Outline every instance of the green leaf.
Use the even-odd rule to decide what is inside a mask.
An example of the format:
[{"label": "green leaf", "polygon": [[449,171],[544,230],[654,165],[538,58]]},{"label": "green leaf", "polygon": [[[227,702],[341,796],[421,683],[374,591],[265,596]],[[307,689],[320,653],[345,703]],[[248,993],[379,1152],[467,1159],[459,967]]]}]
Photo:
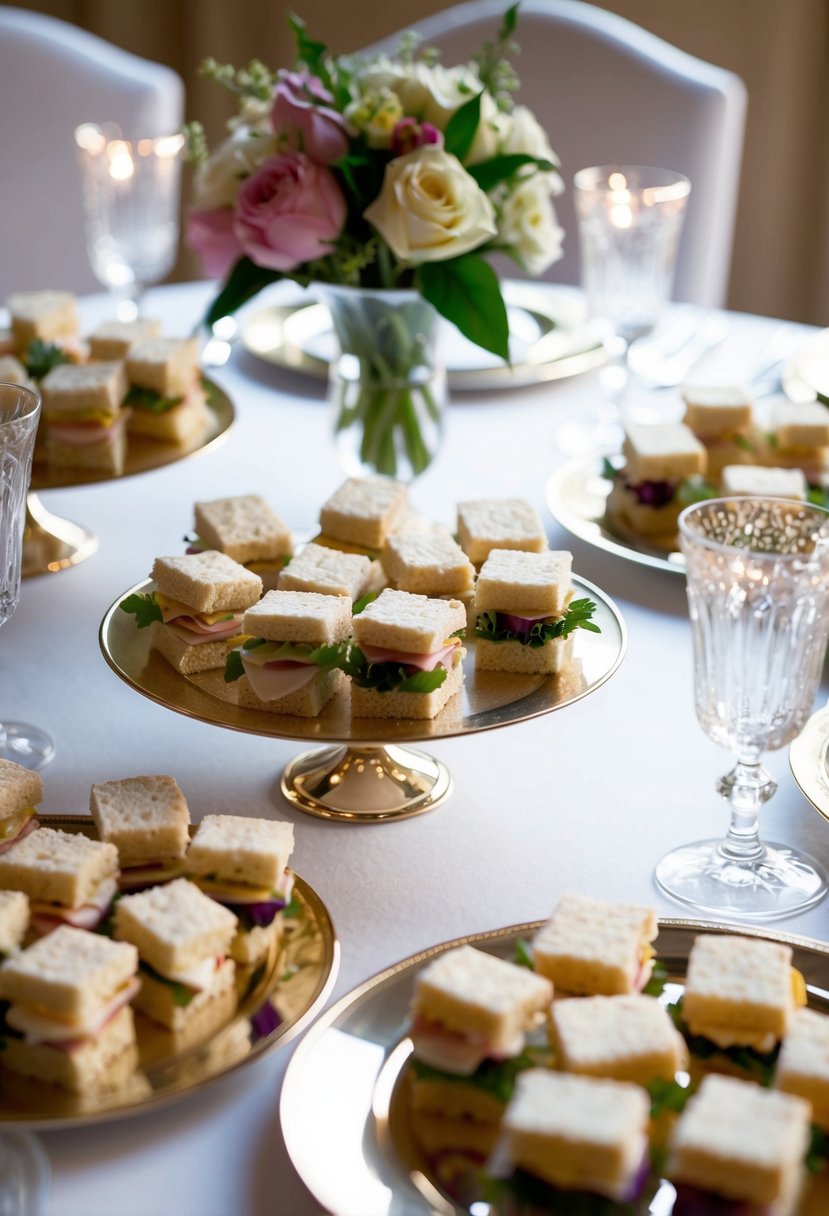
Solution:
[{"label": "green leaf", "polygon": [[669,978],[669,974],[667,968],[660,962],[656,960],[651,975],[647,983],[642,990],[643,994],[655,997],[660,997]]},{"label": "green leaf", "polygon": [[233,313],[266,286],[283,278],[281,272],[258,266],[249,257],[242,257],[236,262],[219,293],[213,301],[204,317],[204,325],[210,329],[220,319]]},{"label": "green leaf", "polygon": [[229,683],[234,682],[243,676],[245,673],[242,661],[240,649],[233,649],[228,654],[226,658],[224,677],[224,682]]},{"label": "green leaf", "polygon": [[130,389],[124,401],[125,405],[141,409],[156,415],[161,415],[181,404],[183,398],[179,396],[173,398],[165,397],[152,390],[133,385]]},{"label": "green leaf", "polygon": [[363,612],[366,607],[377,598],[378,592],[369,592],[356,600],[353,604],[352,609],[352,616],[356,616]]},{"label": "green leaf", "polygon": [[473,635],[493,643],[517,641],[532,648],[537,648],[555,639],[566,637],[576,629],[581,628],[597,633],[602,631],[591,619],[596,607],[595,603],[586,598],[571,601],[564,616],[554,620],[549,618],[535,621],[526,634],[520,634],[504,623],[503,615],[491,610],[478,615]]},{"label": "green leaf", "polygon": [[678,1114],[683,1111],[692,1093],[690,1086],[680,1086],[676,1080],[667,1080],[660,1078],[654,1078],[646,1087],[651,1099],[651,1117],[656,1118],[665,1113],[669,1112]]},{"label": "green leaf", "polygon": [[152,979],[170,989],[174,1005],[181,1007],[187,1007],[198,994],[196,990],[192,989],[180,982],[172,980],[156,971],[151,965],[142,960],[139,965],[139,970],[145,971]]},{"label": "green leaf", "polygon": [[770,1053],[761,1053],[750,1047],[740,1045],[724,1048],[702,1035],[693,1034],[688,1028],[683,1019],[683,1010],[684,998],[666,1007],[677,1029],[681,1032],[692,1055],[704,1060],[719,1056],[724,1057],[758,1084],[767,1087],[772,1085],[780,1046],[779,1042]]},{"label": "green leaf", "polygon": [[755,449],[755,445],[751,438],[747,436],[738,434],[734,436],[734,442],[737,447],[745,451],[754,453]]},{"label": "green leaf", "polygon": [[61,347],[54,343],[47,343],[40,339],[34,339],[29,343],[23,361],[30,378],[40,381],[50,371],[57,366],[71,361],[68,355]]},{"label": "green leaf", "polygon": [[163,621],[161,609],[156,600],[153,592],[145,595],[135,594],[129,596],[120,603],[120,609],[130,615],[134,615],[136,619],[136,624],[139,629],[146,628],[155,621]]},{"label": "green leaf", "polygon": [[416,1057],[412,1057],[411,1066],[417,1079],[450,1081],[454,1083],[466,1083],[506,1104],[512,1095],[517,1075],[528,1068],[550,1065],[552,1053],[547,1047],[526,1047],[518,1056],[499,1061],[487,1058],[471,1076],[462,1077],[427,1065]]},{"label": "green leaf", "polygon": [[534,165],[537,170],[547,172],[555,171],[557,166],[548,160],[521,153],[514,153],[497,156],[467,167],[467,172],[473,177],[484,192],[488,193],[501,183],[509,179],[520,169],[528,165]]},{"label": "green leaf", "polygon": [[282,912],[283,917],[293,919],[301,917],[303,909],[302,905],[296,896],[293,896]]},{"label": "green leaf", "polygon": [[810,486],[808,490],[807,497],[810,504],[829,509],[829,487],[819,486]]},{"label": "green leaf", "polygon": [[498,37],[499,41],[504,42],[508,41],[515,30],[517,25],[518,12],[520,4],[516,2],[506,10],[503,16],[501,26],[498,33]]},{"label": "green leaf", "polygon": [[407,672],[406,667],[396,662],[373,663],[368,660],[362,650],[353,642],[346,649],[338,666],[360,687],[383,693],[394,692],[429,693],[442,685],[448,673],[445,668],[439,667],[430,672],[420,671],[413,674]]},{"label": "green leaf", "polygon": [[534,959],[531,946],[525,939],[519,938],[516,943],[514,954],[514,961],[516,965],[522,966],[535,971]]},{"label": "green leaf", "polygon": [[620,474],[621,470],[616,468],[609,458],[603,457],[601,475],[605,480],[615,481]]},{"label": "green leaf", "polygon": [[471,149],[480,122],[481,102],[482,92],[472,97],[454,112],[447,123],[444,135],[444,150],[455,156],[462,162]]},{"label": "green leaf", "polygon": [[826,1163],[829,1158],[829,1135],[820,1127],[816,1124],[811,1124],[811,1140],[806,1159],[806,1167],[809,1173],[817,1173],[823,1171],[826,1167]]},{"label": "green leaf", "polygon": [[326,58],[327,54],[327,48],[325,44],[310,37],[307,33],[306,23],[292,11],[288,11],[288,24],[295,37],[297,58],[298,62],[309,70],[311,74],[320,78],[325,86],[330,89],[332,85],[332,81]]},{"label": "green leaf", "polygon": [[675,495],[676,499],[683,505],[689,505],[718,497],[719,493],[717,488],[701,476],[694,476],[685,479],[679,483]]},{"label": "green leaf", "polygon": [[423,263],[418,269],[417,281],[420,292],[437,310],[475,344],[509,362],[509,328],[506,309],[496,273],[483,258],[474,254],[467,254],[442,262]]}]

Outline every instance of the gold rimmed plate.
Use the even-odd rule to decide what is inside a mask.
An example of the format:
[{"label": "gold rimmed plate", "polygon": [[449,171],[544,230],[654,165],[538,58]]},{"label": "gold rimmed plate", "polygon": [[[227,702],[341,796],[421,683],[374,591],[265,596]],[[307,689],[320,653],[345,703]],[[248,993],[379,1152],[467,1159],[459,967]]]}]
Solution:
[{"label": "gold rimmed plate", "polygon": [[[438,953],[466,943],[512,960],[518,940],[531,938],[543,922],[535,922],[453,940],[423,951],[381,972],[346,995],[320,1018],[296,1050],[285,1075],[280,1104],[282,1130],[291,1159],[302,1180],[325,1210],[345,1216],[457,1216],[470,1212],[490,1211],[488,1206],[459,1207],[443,1189],[412,1134],[405,1095],[407,1066],[412,1047],[407,1034],[408,1009],[416,976]],[[829,945],[806,939],[694,920],[664,919],[659,921],[658,958],[669,974],[663,999],[674,1001],[681,995],[689,953],[697,933],[741,934],[793,946],[793,963],[805,976],[811,1007],[829,1010]],[[672,1206],[672,1188],[666,1182],[650,1211],[669,1216]]]},{"label": "gold rimmed plate", "polygon": [[814,401],[819,397],[829,397],[829,329],[824,329],[813,336],[801,346],[786,364],[782,377],[783,388],[787,396],[796,403],[806,403]]},{"label": "gold rimmed plate", "polygon": [[613,483],[605,473],[606,461],[619,470],[625,460],[621,455],[593,454],[571,460],[559,467],[548,480],[545,492],[546,503],[551,514],[568,532],[594,547],[645,567],[685,574],[684,558],[679,549],[666,550],[647,545],[646,539],[621,529],[607,519],[606,504]]},{"label": "gold rimmed plate", "polygon": [[[465,339],[451,326],[446,326],[445,353],[450,389],[456,392],[518,388],[576,375],[602,364],[607,358],[603,347],[586,324],[583,300],[574,292],[563,292],[553,287],[507,280],[503,285],[510,326],[511,358],[510,367]],[[318,378],[326,378],[331,361],[336,357],[337,345],[327,308],[308,297],[291,306],[273,306],[252,314],[243,325],[242,340],[247,352],[269,363]]]},{"label": "gold rimmed plate", "polygon": [[[280,943],[264,962],[254,967],[237,967],[235,1008],[227,1008],[219,999],[195,1015],[187,1029],[174,1034],[136,1012],[137,1059],[128,1052],[108,1069],[99,1086],[78,1094],[0,1069],[0,1122],[37,1129],[71,1127],[139,1115],[190,1093],[250,1063],[294,1038],[323,1006],[333,986],[339,965],[339,945],[328,909],[307,881],[295,874],[296,915],[287,919]],[[95,837],[95,827],[91,817],[40,815],[40,825]]]},{"label": "gold rimmed plate", "polygon": [[790,744],[789,755],[790,766],[796,782],[802,793],[812,805],[825,819],[829,820],[829,705],[809,719],[801,734]]},{"label": "gold rimmed plate", "polygon": [[27,499],[26,520],[23,542],[22,571],[24,578],[58,571],[80,563],[97,550],[97,537],[85,527],[49,513],[38,498],[38,491],[109,482],[155,470],[210,449],[224,438],[234,419],[234,408],[227,394],[212,381],[203,378],[210,423],[188,444],[171,444],[132,434],[128,436],[124,471],[117,476],[94,470],[57,470],[38,460],[33,466],[30,489]]}]

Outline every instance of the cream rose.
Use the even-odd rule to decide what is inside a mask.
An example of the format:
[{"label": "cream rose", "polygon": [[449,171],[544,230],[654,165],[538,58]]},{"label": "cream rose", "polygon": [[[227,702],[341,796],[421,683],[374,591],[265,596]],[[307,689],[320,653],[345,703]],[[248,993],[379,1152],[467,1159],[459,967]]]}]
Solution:
[{"label": "cream rose", "polygon": [[434,146],[426,146],[391,161],[386,168],[381,192],[365,213],[365,218],[374,225],[399,260],[412,263],[447,260],[478,247],[496,234],[494,210],[489,199],[455,157]]},{"label": "cream rose", "polygon": [[254,172],[260,165],[277,151],[276,138],[269,132],[252,130],[249,126],[240,124],[199,167],[194,177],[194,205],[201,210],[209,210],[234,204],[242,179]]},{"label": "cream rose", "polygon": [[504,201],[500,222],[499,241],[532,276],[540,275],[554,262],[562,256],[562,244],[564,233],[557,222],[551,198],[550,175],[536,173],[521,183]]},{"label": "cream rose", "polygon": [[[557,158],[551,147],[546,132],[530,109],[525,106],[516,106],[512,113],[509,129],[500,149],[505,154],[524,154],[557,163]],[[563,190],[563,183],[559,174],[550,174],[549,183],[554,194],[559,195]]]}]

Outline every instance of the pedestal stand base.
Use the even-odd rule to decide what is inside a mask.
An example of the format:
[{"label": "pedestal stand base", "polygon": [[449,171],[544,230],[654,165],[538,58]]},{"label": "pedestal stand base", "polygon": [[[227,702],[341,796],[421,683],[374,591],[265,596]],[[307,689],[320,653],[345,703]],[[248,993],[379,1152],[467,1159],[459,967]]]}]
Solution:
[{"label": "pedestal stand base", "polygon": [[453,787],[451,775],[443,764],[422,752],[396,745],[383,745],[353,747],[339,746],[303,753],[287,766],[281,780],[281,792],[297,809],[321,818],[361,823],[372,823],[407,818],[430,811],[449,797]]},{"label": "pedestal stand base", "polygon": [[30,492],[27,498],[27,506],[23,542],[22,575],[28,577],[61,570],[81,562],[95,552],[98,546],[97,537],[82,527],[46,511],[36,494]]}]

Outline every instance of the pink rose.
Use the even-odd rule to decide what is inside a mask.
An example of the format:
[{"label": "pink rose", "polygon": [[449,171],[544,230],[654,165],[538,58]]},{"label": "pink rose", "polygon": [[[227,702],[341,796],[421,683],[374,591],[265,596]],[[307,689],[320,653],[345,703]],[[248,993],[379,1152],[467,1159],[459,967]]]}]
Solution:
[{"label": "pink rose", "polygon": [[333,174],[301,153],[291,152],[270,158],[241,184],[236,202],[235,233],[244,252],[258,265],[280,271],[291,271],[304,262],[325,256],[342,229],[346,218],[346,204],[339,186]]},{"label": "pink rose", "polygon": [[243,252],[234,231],[235,214],[231,206],[212,209],[190,209],[187,221],[187,239],[189,244],[199,255],[206,273],[211,277],[223,278]]},{"label": "pink rose", "polygon": [[272,123],[275,134],[283,147],[304,153],[312,160],[320,164],[331,164],[346,153],[349,143],[343,117],[329,106],[334,100],[317,77],[297,72],[286,72],[281,74],[276,87],[272,113]]},{"label": "pink rose", "polygon": [[414,117],[404,117],[395,124],[390,143],[390,150],[393,156],[405,155],[422,146],[433,145],[443,147],[443,134],[429,122],[419,123]]}]

